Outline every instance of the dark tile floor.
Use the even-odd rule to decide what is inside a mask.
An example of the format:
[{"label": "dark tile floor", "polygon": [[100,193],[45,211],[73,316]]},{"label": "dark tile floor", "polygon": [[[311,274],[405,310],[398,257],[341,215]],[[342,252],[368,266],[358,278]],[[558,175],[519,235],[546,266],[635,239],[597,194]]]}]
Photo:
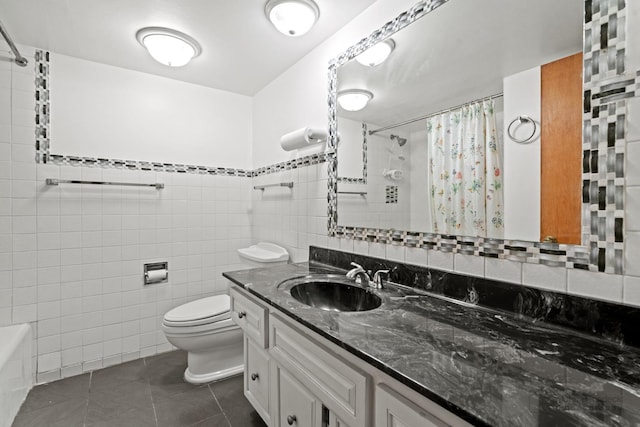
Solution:
[{"label": "dark tile floor", "polygon": [[30,392],[14,422],[13,427],[39,427],[43,426],[78,427],[110,426],[137,427],[209,426],[222,427],[265,427],[264,423],[243,395],[243,375],[205,385],[195,386],[184,382],[182,377],[186,364],[186,352],[174,351],[34,387]]}]

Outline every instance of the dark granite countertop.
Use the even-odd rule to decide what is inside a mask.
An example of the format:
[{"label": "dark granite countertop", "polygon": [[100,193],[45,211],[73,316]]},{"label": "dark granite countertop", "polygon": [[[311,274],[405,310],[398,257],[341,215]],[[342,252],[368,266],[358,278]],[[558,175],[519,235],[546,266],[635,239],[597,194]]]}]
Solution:
[{"label": "dark granite countertop", "polygon": [[499,426],[640,426],[640,350],[540,322],[535,322],[495,310],[475,306],[414,290],[390,285],[381,290],[371,290],[383,298],[383,303],[378,309],[362,312],[329,312],[307,306],[295,300],[278,285],[285,279],[313,274],[344,273],[344,271],[320,264],[300,263],[273,267],[223,273],[225,277],[302,324],[473,424]]}]

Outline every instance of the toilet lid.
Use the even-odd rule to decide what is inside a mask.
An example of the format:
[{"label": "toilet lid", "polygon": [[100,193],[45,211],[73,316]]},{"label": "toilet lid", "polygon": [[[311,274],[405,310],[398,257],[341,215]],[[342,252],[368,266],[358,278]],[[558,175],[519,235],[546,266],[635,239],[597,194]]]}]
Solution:
[{"label": "toilet lid", "polygon": [[230,299],[228,295],[219,295],[200,299],[179,306],[171,310],[165,314],[164,319],[170,322],[189,322],[217,317],[221,320],[229,317],[230,307]]}]

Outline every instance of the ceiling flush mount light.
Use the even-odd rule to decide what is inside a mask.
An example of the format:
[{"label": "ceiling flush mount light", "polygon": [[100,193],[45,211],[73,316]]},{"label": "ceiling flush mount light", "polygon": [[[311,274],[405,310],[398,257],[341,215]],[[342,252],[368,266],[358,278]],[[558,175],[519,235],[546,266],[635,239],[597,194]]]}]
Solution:
[{"label": "ceiling flush mount light", "polygon": [[388,39],[374,45],[359,55],[355,59],[363,65],[372,67],[380,64],[386,60],[394,49],[395,47],[395,43],[392,39]]},{"label": "ceiling flush mount light", "polygon": [[288,36],[300,36],[308,32],[318,19],[320,11],[314,0],[268,0],[265,6],[265,13],[277,30]]},{"label": "ceiling flush mount light", "polygon": [[350,89],[337,92],[337,99],[339,104],[344,110],[351,111],[358,111],[363,109],[373,97],[373,93],[369,91],[360,89]]},{"label": "ceiling flush mount light", "polygon": [[197,56],[201,53],[201,48],[197,41],[191,37],[178,31],[166,28],[158,27],[147,27],[140,30],[136,33],[136,38],[148,51],[155,60],[165,65],[172,67],[178,67],[186,65],[191,59]]}]

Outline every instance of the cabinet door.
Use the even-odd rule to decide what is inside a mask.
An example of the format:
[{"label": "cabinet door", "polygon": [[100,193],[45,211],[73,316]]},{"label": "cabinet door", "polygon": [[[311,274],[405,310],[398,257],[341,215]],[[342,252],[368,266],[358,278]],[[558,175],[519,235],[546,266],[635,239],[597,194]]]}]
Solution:
[{"label": "cabinet door", "polygon": [[270,331],[270,353],[272,360],[287,370],[306,386],[320,401],[345,423],[353,427],[369,427],[367,394],[368,377],[353,366],[346,363],[319,345],[317,341],[312,341],[298,332],[276,316],[269,316]]},{"label": "cabinet door", "polygon": [[274,425],[281,427],[320,427],[321,415],[321,405],[311,393],[300,383],[284,369],[277,369],[279,386],[279,418]]},{"label": "cabinet door", "polygon": [[245,335],[244,337],[245,349],[244,394],[252,405],[267,424],[270,424],[269,401],[269,376],[270,374],[268,353],[260,348],[259,346]]},{"label": "cabinet door", "polygon": [[376,427],[444,427],[449,425],[428,412],[384,385],[380,385],[376,387],[375,408],[375,415]]},{"label": "cabinet door", "polygon": [[231,316],[235,323],[244,331],[245,335],[253,339],[258,344],[262,346],[262,348],[266,348],[268,344],[268,333],[267,328],[268,310],[257,303],[250,297],[244,295],[235,287],[230,288],[231,308]]}]

